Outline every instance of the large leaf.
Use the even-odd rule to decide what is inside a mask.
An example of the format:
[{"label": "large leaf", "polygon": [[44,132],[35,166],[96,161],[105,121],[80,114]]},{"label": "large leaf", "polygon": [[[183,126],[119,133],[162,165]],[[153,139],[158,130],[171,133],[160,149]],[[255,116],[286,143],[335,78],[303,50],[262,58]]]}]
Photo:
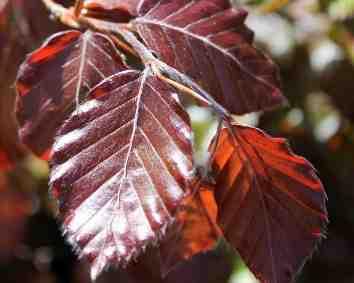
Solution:
[{"label": "large leaf", "polygon": [[139,254],[149,244],[157,241],[172,221],[176,209],[194,181],[194,169],[192,160],[191,129],[188,116],[179,103],[174,92],[150,73],[149,69],[140,74],[134,71],[125,71],[112,76],[96,87],[89,95],[94,98],[83,104],[77,109],[61,128],[53,148],[52,169],[50,179],[50,184],[60,201],[60,214],[70,241],[79,249],[81,255],[87,256],[92,263],[92,277],[94,278],[111,263],[124,265]]},{"label": "large leaf", "polygon": [[16,83],[16,88],[18,93],[17,106],[17,115],[20,126],[20,136],[23,142],[39,155],[43,154],[52,144],[55,133],[67,115],[73,110],[76,100],[84,98],[87,92],[101,81],[114,73],[126,69],[114,45],[109,38],[101,34],[88,31],[84,33],[77,31],[67,31],[53,35],[37,50],[30,54],[20,68]]},{"label": "large leaf", "polygon": [[234,124],[231,129],[222,129],[213,162],[213,167],[216,173],[216,185],[215,196],[219,207],[218,216],[218,222],[226,238],[230,243],[240,254],[249,267],[262,282],[277,283],[287,283],[291,281],[306,259],[312,252],[322,236],[327,222],[327,214],[325,205],[326,197],[323,187],[310,163],[303,158],[293,154],[283,139],[273,138],[254,128],[245,127]]},{"label": "large leaf", "polygon": [[279,87],[279,81],[277,68],[271,61],[252,46],[253,34],[244,24],[247,12],[241,9],[230,8],[230,3],[226,0],[177,0],[175,1],[143,1],[142,5],[147,2],[151,7],[151,2],[155,2],[151,9],[133,22],[140,35],[146,43],[163,61],[189,76],[211,94],[215,100],[233,113],[239,114],[272,108],[284,102]]},{"label": "large leaf", "polygon": [[214,197],[213,192],[209,189],[203,187],[196,194],[192,194],[183,200],[176,214],[176,219],[175,223],[171,228],[168,234],[159,247],[161,262],[161,271],[164,276],[180,263],[201,252],[206,252],[214,248],[218,239],[221,234],[216,223],[217,219],[217,208]]}]

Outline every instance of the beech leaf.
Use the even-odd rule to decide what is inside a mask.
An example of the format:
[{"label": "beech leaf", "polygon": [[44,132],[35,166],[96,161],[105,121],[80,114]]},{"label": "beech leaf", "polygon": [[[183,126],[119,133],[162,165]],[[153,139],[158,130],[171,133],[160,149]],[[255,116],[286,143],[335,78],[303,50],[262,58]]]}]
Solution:
[{"label": "beech leaf", "polygon": [[21,140],[38,155],[42,155],[51,147],[55,133],[65,118],[75,108],[75,101],[84,99],[88,91],[104,79],[119,71],[126,69],[112,41],[104,35],[88,31],[84,33],[77,31],[68,31],[58,33],[50,37],[39,49],[28,55],[25,61],[20,67],[16,83],[16,88],[18,93],[16,110],[20,128],[19,133]]},{"label": "beech leaf", "polygon": [[141,0],[84,0],[84,8],[88,10],[88,12],[91,16],[94,15],[97,17],[103,17],[118,21],[119,22],[125,22],[129,21],[132,17],[137,15],[137,9],[138,5]]},{"label": "beech leaf", "polygon": [[111,264],[124,265],[141,253],[148,244],[156,243],[165,233],[166,228],[173,222],[175,212],[182,199],[187,195],[195,174],[191,141],[192,134],[188,115],[179,103],[175,92],[151,73],[149,68],[142,73],[131,70],[123,71],[108,78],[91,91],[89,95],[91,99],[79,107],[64,124],[59,131],[53,149],[52,167],[50,181],[53,193],[59,200],[60,215],[64,224],[64,230],[70,242],[76,246],[80,255],[88,257],[92,265],[91,274],[94,279],[105,268]]},{"label": "beech leaf", "polygon": [[277,283],[290,283],[305,261],[312,253],[317,244],[323,235],[327,220],[326,203],[326,194],[311,164],[303,158],[292,153],[284,139],[272,138],[264,133],[257,129],[233,124],[230,129],[224,127],[220,136],[213,161],[213,168],[216,175],[216,184],[215,195],[218,206],[218,221],[226,239],[239,253],[248,266],[262,282]]},{"label": "beech leaf", "polygon": [[217,207],[212,189],[202,187],[196,194],[192,194],[189,196],[182,202],[176,215],[176,221],[159,247],[161,262],[161,271],[163,276],[165,276],[180,263],[201,252],[206,252],[214,248],[221,233],[217,225]]},{"label": "beech leaf", "polygon": [[132,22],[136,27],[138,32],[149,48],[153,50],[161,60],[188,76],[202,87],[220,104],[230,111],[236,114],[242,114],[255,111],[269,109],[284,103],[285,99],[282,95],[279,87],[280,83],[277,68],[274,63],[253,46],[253,32],[244,25],[247,14],[245,10],[232,8],[228,0],[197,0],[153,1],[142,1],[141,5],[151,8]]}]

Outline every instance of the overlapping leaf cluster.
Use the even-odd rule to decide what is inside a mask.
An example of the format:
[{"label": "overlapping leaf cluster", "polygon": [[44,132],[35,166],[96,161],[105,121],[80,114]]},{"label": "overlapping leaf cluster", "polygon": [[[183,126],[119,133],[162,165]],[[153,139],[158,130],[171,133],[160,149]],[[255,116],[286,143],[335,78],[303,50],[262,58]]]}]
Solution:
[{"label": "overlapping leaf cluster", "polygon": [[[21,140],[39,155],[49,157],[51,164],[50,184],[54,195],[59,201],[59,209],[65,233],[80,255],[90,259],[93,279],[110,265],[126,265],[149,245],[158,244],[163,270],[167,272],[180,261],[212,248],[220,237],[224,237],[240,254],[249,267],[262,282],[282,283],[290,282],[323,235],[327,217],[325,204],[326,198],[322,185],[310,163],[301,157],[293,154],[284,140],[271,137],[257,129],[239,125],[231,115],[275,108],[286,101],[281,93],[277,67],[253,46],[253,34],[245,24],[247,13],[241,8],[232,8],[228,0],[142,0],[136,1],[88,0],[83,3],[85,14],[73,19],[97,30],[82,31],[71,30],[53,35],[40,48],[29,55],[19,70],[16,87],[18,93],[17,110]],[[220,116],[221,125],[211,144],[208,176],[202,176],[193,162],[192,131],[188,115],[179,99],[185,93],[191,93]],[[130,53],[121,53],[131,49],[141,60],[141,71],[127,64]],[[115,43],[121,45],[123,37],[131,47],[118,50]]]}]

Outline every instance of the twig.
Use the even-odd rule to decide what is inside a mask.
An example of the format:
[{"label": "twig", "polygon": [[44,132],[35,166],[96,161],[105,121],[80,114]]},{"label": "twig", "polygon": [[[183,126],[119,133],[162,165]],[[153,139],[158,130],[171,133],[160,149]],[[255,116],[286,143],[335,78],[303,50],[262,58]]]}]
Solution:
[{"label": "twig", "polygon": [[[89,28],[110,35],[118,46],[141,59],[144,65],[150,67],[153,72],[166,82],[187,94],[201,101],[205,105],[211,107],[222,119],[228,119],[231,117],[230,113],[196,83],[186,75],[156,58],[146,46],[141,43],[131,31],[132,29],[128,24],[118,24],[86,17],[82,15],[75,17],[72,10],[70,10],[56,3],[52,0],[42,0],[43,2],[52,13],[55,16],[63,23],[72,27],[81,28]],[[117,36],[121,36],[129,45],[126,44],[120,40]],[[167,73],[168,77],[164,75],[162,75]]]},{"label": "twig", "polygon": [[83,7],[83,0],[76,0],[75,2],[74,11],[74,15],[75,17],[79,17],[81,13],[81,11]]},{"label": "twig", "polygon": [[121,40],[116,36],[113,36],[111,37],[112,39],[118,47],[136,57],[140,57],[139,56],[136,51],[127,44]]},{"label": "twig", "polygon": [[43,3],[52,14],[55,18],[59,19],[62,23],[73,28],[79,29],[81,27],[77,20],[74,16],[72,12],[68,9],[57,3],[52,0],[42,0]]},{"label": "twig", "polygon": [[[81,15],[81,10],[83,4],[81,0],[76,1],[75,5],[74,12],[66,8],[61,5],[56,3],[52,0],[42,0],[42,1],[50,12],[59,20],[64,24],[77,29],[86,27],[109,35],[112,35],[112,33],[118,33],[114,31],[121,25],[117,24],[114,24],[100,20],[92,19]],[[131,54],[137,57],[138,55],[135,50],[114,35],[112,39],[118,47]]]},{"label": "twig", "polygon": [[186,86],[175,81],[166,77],[159,72],[155,72],[158,77],[163,81],[171,85],[177,89],[195,98],[206,106],[211,106],[211,103],[203,97],[190,88],[186,87]]}]

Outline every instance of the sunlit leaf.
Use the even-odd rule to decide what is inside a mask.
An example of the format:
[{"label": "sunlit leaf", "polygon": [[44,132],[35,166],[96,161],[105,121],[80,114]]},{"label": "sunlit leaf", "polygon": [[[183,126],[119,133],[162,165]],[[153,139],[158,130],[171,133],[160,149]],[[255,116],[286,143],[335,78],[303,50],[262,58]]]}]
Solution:
[{"label": "sunlit leaf", "polygon": [[292,153],[285,140],[278,138],[272,138],[259,130],[234,124],[231,129],[223,128],[216,150],[213,163],[213,168],[216,174],[216,183],[215,196],[219,207],[218,214],[218,222],[227,240],[240,254],[248,266],[262,282],[279,283],[291,282],[305,261],[312,253],[316,245],[323,235],[327,220],[327,214],[325,205],[326,197],[323,187],[310,163],[303,158]]},{"label": "sunlit leaf", "polygon": [[189,196],[182,202],[176,215],[176,219],[175,223],[162,243],[159,248],[161,260],[161,271],[164,276],[177,265],[197,254],[201,252],[206,252],[214,248],[218,239],[221,234],[217,225],[217,208],[213,193],[210,189],[205,188],[201,188],[199,192],[194,195],[193,194]]},{"label": "sunlit leaf", "polygon": [[133,22],[139,34],[150,48],[166,63],[188,76],[198,83],[221,104],[230,111],[238,114],[269,109],[284,103],[284,98],[280,92],[278,72],[275,64],[252,46],[253,34],[244,24],[247,14],[246,10],[231,8],[228,0],[200,0],[196,1],[184,0],[174,1],[143,1],[142,5],[153,2],[152,8],[142,16],[137,18]]},{"label": "sunlit leaf", "polygon": [[77,247],[81,255],[88,257],[92,264],[91,274],[94,279],[108,264],[125,265],[142,252],[148,244],[154,243],[160,239],[168,225],[172,223],[175,212],[182,199],[186,196],[194,179],[194,169],[192,160],[191,129],[188,116],[177,100],[176,93],[153,75],[147,68],[143,73],[129,70],[121,72],[109,78],[99,85],[89,94],[92,99],[81,105],[71,116],[60,129],[54,147],[50,183],[54,194],[60,201],[60,215],[64,223],[64,229],[70,241]]},{"label": "sunlit leaf", "polygon": [[111,40],[107,37],[101,34],[88,31],[84,33],[77,31],[67,31],[53,35],[37,50],[30,54],[20,68],[16,83],[16,88],[18,93],[17,106],[17,115],[20,127],[20,136],[23,142],[31,148],[36,154],[41,155],[51,147],[55,133],[65,118],[75,107],[75,100],[81,100],[86,97],[87,92],[104,79],[118,71],[126,69]]}]

